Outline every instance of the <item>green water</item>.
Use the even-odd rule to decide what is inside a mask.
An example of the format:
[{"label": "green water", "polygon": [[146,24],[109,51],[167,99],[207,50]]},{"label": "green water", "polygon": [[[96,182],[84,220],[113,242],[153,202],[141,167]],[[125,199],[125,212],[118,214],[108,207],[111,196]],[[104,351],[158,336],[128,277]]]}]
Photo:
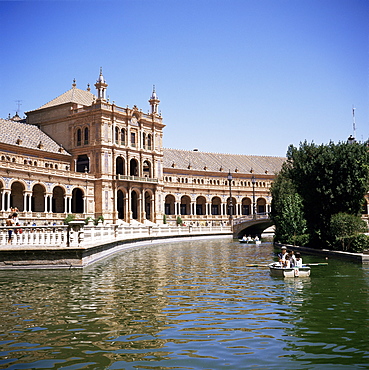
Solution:
[{"label": "green water", "polygon": [[[228,239],[212,239],[199,241],[157,244],[115,255],[83,270],[53,271],[0,271],[1,297],[0,318],[0,369],[249,369],[354,369],[369,368],[369,323],[368,308],[369,266],[331,259],[328,265],[312,267],[311,278],[282,279],[271,277],[267,268],[245,267],[251,263],[265,264],[273,260],[275,251],[269,243],[251,247]],[[318,257],[303,256],[304,262],[326,262]]]}]

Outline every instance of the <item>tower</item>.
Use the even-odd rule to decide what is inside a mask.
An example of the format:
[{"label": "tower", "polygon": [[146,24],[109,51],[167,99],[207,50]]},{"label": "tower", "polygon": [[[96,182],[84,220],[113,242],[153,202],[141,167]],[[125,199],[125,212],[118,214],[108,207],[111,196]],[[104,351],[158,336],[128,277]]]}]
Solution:
[{"label": "tower", "polygon": [[154,84],[152,95],[149,101],[149,102],[151,106],[151,114],[158,114],[158,108],[160,101],[157,96],[156,93],[155,89],[155,85]]},{"label": "tower", "polygon": [[100,67],[100,74],[98,79],[96,83],[95,84],[98,94],[98,100],[106,100],[106,89],[108,85],[105,80],[102,74],[102,67]]}]

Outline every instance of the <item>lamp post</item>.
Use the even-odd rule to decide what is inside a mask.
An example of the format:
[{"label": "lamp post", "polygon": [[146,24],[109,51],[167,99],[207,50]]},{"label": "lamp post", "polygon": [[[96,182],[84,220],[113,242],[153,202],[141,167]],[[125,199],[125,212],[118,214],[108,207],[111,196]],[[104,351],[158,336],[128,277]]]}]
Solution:
[{"label": "lamp post", "polygon": [[256,219],[256,214],[255,210],[256,212],[255,196],[255,186],[256,180],[254,175],[252,175],[251,182],[252,180],[253,196],[253,204],[252,208],[253,212],[253,219]]},{"label": "lamp post", "polygon": [[227,177],[229,184],[230,199],[229,204],[229,223],[233,232],[233,210],[232,193],[232,180],[233,178],[229,170],[228,176]]}]

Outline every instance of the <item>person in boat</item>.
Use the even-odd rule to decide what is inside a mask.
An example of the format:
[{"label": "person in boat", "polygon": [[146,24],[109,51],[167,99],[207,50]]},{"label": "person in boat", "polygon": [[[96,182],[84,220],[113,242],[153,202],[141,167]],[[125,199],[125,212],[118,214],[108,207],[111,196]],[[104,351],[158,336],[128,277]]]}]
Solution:
[{"label": "person in boat", "polygon": [[287,255],[288,253],[290,263],[290,267],[295,267],[296,263],[296,259],[294,253],[295,252],[291,250],[287,250]]},{"label": "person in boat", "polygon": [[259,241],[259,239],[257,235],[256,235],[254,240],[257,241]]},{"label": "person in boat", "polygon": [[242,241],[247,241],[247,238],[245,234],[242,238]]},{"label": "person in boat", "polygon": [[250,235],[247,237],[247,241],[252,241],[252,239]]},{"label": "person in boat", "polygon": [[295,257],[295,267],[302,267],[302,259],[300,253],[301,252],[296,252]]},{"label": "person in boat", "polygon": [[287,248],[284,246],[281,247],[281,251],[278,255],[278,259],[281,264],[285,261],[285,258],[287,254]]},{"label": "person in boat", "polygon": [[285,258],[281,263],[282,268],[290,268],[291,266],[290,256],[286,253]]}]

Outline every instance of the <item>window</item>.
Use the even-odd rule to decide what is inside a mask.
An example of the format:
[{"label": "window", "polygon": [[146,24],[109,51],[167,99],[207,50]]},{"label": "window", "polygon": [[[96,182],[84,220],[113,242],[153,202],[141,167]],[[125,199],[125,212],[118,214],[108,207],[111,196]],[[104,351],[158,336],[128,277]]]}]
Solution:
[{"label": "window", "polygon": [[125,134],[125,130],[123,129],[121,129],[121,145],[126,145]]},{"label": "window", "polygon": [[81,142],[82,138],[81,129],[78,129],[76,135],[76,142],[77,146],[81,146]]},{"label": "window", "polygon": [[131,145],[132,147],[136,147],[136,134],[137,133],[133,132],[131,134]]},{"label": "window", "polygon": [[86,146],[89,142],[89,130],[87,126],[84,130],[84,143]]}]

